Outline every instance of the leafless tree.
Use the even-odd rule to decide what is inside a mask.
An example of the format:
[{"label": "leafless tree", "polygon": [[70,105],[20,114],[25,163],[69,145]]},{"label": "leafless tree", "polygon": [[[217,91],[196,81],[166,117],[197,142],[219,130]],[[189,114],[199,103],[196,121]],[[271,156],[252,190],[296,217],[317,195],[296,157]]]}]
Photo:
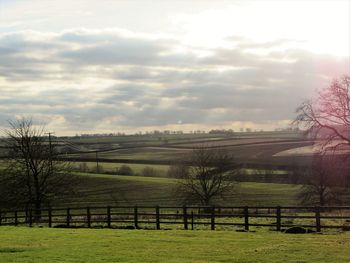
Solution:
[{"label": "leafless tree", "polygon": [[[329,199],[338,199],[339,193],[344,191],[349,175],[346,166],[339,170],[340,164],[345,164],[349,162],[350,130],[350,75],[345,75],[340,78],[333,80],[329,86],[319,92],[316,99],[304,101],[297,110],[297,116],[294,122],[305,128],[310,137],[314,139],[320,146],[320,151],[314,154],[314,160],[308,173],[305,177],[307,181],[302,194],[306,200],[310,200],[312,196],[318,196],[318,203],[321,204],[329,203]],[[342,186],[335,182],[334,179],[340,180],[338,172],[341,170],[343,174],[341,177],[343,181]]]},{"label": "leafless tree", "polygon": [[348,167],[343,158],[340,156],[329,154],[315,155],[309,168],[304,169],[303,175],[300,179],[303,184],[303,187],[299,197],[302,204],[311,205],[320,205],[320,206],[336,204],[338,205],[343,203],[345,199],[344,197],[347,193],[347,188],[345,187],[347,183],[347,175],[349,171]]},{"label": "leafless tree", "polygon": [[0,194],[2,203],[9,206],[28,207],[34,208],[36,218],[40,218],[40,212],[43,206],[53,202],[58,199],[63,198],[73,193],[78,181],[76,176],[72,175],[69,163],[58,160],[56,152],[58,145],[48,138],[43,127],[39,127],[34,126],[31,120],[25,119],[10,122],[10,129],[5,131],[7,137],[6,141],[9,152],[9,157],[5,160],[6,166],[1,175]]},{"label": "leafless tree", "polygon": [[235,176],[239,166],[234,161],[233,156],[228,152],[222,149],[203,147],[194,148],[182,161],[178,166],[187,166],[185,167],[179,167],[177,171],[185,171],[179,180],[178,178],[177,189],[177,193],[183,198],[185,203],[190,204],[197,204],[199,203],[206,206],[213,205],[215,199],[223,198],[234,190],[235,186],[234,176]]},{"label": "leafless tree", "polygon": [[350,76],[345,75],[339,79],[335,79],[330,85],[330,86],[319,92],[318,97],[314,100],[308,100],[303,102],[300,107],[297,108],[297,115],[295,123],[299,124],[305,128],[307,128],[308,133],[315,138],[321,139],[323,149],[327,150],[330,148],[339,149],[343,146],[350,146]]}]

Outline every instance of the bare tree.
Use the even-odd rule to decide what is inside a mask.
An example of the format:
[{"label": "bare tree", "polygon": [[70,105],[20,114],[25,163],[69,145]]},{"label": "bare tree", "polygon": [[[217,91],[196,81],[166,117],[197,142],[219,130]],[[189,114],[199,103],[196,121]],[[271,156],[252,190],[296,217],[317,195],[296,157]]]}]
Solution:
[{"label": "bare tree", "polygon": [[308,169],[304,169],[303,175],[300,179],[303,186],[301,193],[299,194],[299,198],[302,204],[311,205],[320,205],[320,206],[336,204],[342,204],[344,200],[344,196],[347,192],[346,186],[347,182],[348,167],[344,161],[340,156],[329,154],[315,155],[311,165]]},{"label": "bare tree", "polygon": [[77,182],[77,177],[70,173],[71,169],[69,164],[58,160],[56,152],[58,145],[50,140],[45,134],[44,128],[38,128],[34,126],[31,120],[22,119],[10,123],[11,128],[5,131],[7,136],[7,146],[9,150],[9,156],[6,160],[6,168],[2,173],[1,177],[0,193],[2,202],[8,205],[22,207],[34,207],[36,218],[40,218],[41,209],[44,204],[49,204],[58,199],[65,197],[73,192],[73,188]]},{"label": "bare tree", "polygon": [[[319,151],[315,154],[313,162],[305,177],[306,183],[302,193],[304,197],[305,201],[313,199],[312,197],[318,196],[318,203],[321,205],[328,203],[332,200],[338,199],[346,189],[349,174],[346,171],[346,166],[339,170],[340,164],[348,163],[350,140],[350,76],[344,75],[343,77],[333,80],[331,84],[326,88],[320,91],[316,99],[304,101],[297,110],[297,116],[294,122],[306,129],[308,134],[321,146]],[[335,178],[340,181],[338,172],[341,170],[343,174],[341,177],[343,182],[341,185],[335,182]]]},{"label": "bare tree", "polygon": [[350,76],[345,76],[334,80],[329,87],[319,92],[318,97],[314,100],[308,100],[303,102],[300,107],[297,108],[297,116],[295,123],[299,124],[307,128],[308,133],[315,138],[322,139],[322,148],[327,150],[330,148],[336,149],[345,146],[350,146]]},{"label": "bare tree", "polygon": [[178,181],[177,188],[177,193],[181,195],[185,203],[195,204],[199,203],[206,206],[212,205],[214,201],[219,198],[223,198],[234,190],[235,183],[234,179],[238,166],[235,162],[231,154],[222,149],[216,149],[203,147],[199,147],[192,150],[182,161],[178,166],[186,166],[184,167],[180,167],[176,170],[184,172],[182,176]]}]

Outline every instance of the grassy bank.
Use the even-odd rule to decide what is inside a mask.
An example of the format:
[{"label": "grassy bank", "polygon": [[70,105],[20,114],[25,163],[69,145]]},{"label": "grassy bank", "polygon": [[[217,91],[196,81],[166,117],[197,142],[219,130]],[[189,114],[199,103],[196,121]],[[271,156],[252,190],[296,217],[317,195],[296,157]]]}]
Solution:
[{"label": "grassy bank", "polygon": [[7,262],[348,262],[350,255],[350,234],[331,234],[323,235],[317,234],[293,235],[271,232],[241,233],[228,231],[167,231],[88,229],[60,229],[13,227],[0,227],[0,262]]}]

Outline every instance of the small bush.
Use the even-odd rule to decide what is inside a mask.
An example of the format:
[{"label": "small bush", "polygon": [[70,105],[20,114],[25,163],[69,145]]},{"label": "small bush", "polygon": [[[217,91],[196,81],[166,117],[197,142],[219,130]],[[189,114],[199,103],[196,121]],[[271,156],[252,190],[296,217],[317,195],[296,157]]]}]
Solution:
[{"label": "small bush", "polygon": [[117,168],[116,169],[116,173],[119,175],[133,175],[134,173],[131,167],[127,165],[122,165],[121,167]]},{"label": "small bush", "polygon": [[89,169],[87,164],[84,162],[85,163],[80,163],[78,169],[78,171],[83,172],[88,172]]},{"label": "small bush", "polygon": [[91,172],[98,173],[104,173],[105,170],[103,166],[99,164],[99,165],[94,167],[94,168],[91,169]]},{"label": "small bush", "polygon": [[183,165],[173,165],[171,166],[170,166],[167,172],[167,177],[176,178],[185,178],[188,173],[188,167]]},{"label": "small bush", "polygon": [[141,174],[142,176],[149,177],[153,177],[160,176],[160,172],[157,169],[147,166],[143,168]]}]

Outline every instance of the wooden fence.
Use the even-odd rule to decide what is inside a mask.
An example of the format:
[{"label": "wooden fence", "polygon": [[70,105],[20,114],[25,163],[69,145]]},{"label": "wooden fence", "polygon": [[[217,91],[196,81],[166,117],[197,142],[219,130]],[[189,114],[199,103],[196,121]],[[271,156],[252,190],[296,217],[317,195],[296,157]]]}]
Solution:
[{"label": "wooden fence", "polygon": [[128,206],[121,206],[115,207],[110,206],[106,207],[97,207],[53,208],[42,209],[39,216],[35,214],[33,210],[21,211],[0,211],[0,225],[26,225],[31,226],[36,225],[54,227],[120,228],[167,229],[209,229],[213,230],[218,229],[227,230],[240,228],[244,231],[252,230],[252,228],[267,227],[273,230],[280,231],[293,226],[298,226],[310,229],[319,232],[323,229],[335,229],[350,230],[350,207],[341,206],[325,207],[247,207],[211,207],[195,206],[172,207]]}]

